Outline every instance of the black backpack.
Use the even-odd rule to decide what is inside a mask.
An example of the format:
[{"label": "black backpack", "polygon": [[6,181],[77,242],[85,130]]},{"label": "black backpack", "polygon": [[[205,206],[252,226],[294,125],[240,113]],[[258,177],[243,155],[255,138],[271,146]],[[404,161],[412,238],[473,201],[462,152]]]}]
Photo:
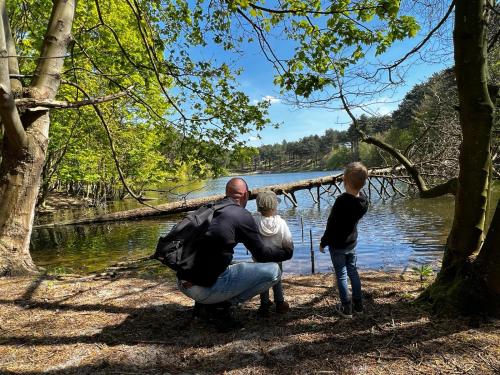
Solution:
[{"label": "black backpack", "polygon": [[157,259],[175,271],[188,271],[192,264],[195,255],[201,241],[211,222],[215,212],[225,207],[238,204],[230,200],[224,200],[218,202],[206,204],[185,216],[182,220],[173,227],[167,235],[160,237],[155,252],[150,259]]}]

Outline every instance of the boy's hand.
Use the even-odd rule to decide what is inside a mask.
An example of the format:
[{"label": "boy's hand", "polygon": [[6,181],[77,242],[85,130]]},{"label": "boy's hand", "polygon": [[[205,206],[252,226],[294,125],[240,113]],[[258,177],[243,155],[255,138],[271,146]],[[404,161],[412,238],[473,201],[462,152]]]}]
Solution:
[{"label": "boy's hand", "polygon": [[324,248],[321,244],[319,247],[319,251],[322,253],[325,253],[325,246]]}]

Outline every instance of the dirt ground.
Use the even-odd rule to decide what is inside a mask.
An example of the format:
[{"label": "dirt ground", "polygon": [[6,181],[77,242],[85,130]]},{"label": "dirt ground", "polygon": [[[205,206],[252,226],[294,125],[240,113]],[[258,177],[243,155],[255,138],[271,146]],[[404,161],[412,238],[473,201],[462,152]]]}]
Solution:
[{"label": "dirt ground", "polygon": [[409,274],[366,272],[361,275],[366,297],[366,313],[351,320],[340,319],[333,311],[333,306],[338,300],[331,273],[309,276],[285,276],[284,289],[292,310],[286,315],[273,314],[270,318],[258,318],[256,314],[258,300],[254,298],[236,311],[236,316],[245,323],[244,329],[229,333],[218,333],[211,325],[190,319],[191,301],[176,290],[172,281],[146,279],[126,274],[100,277],[44,276],[37,278],[0,278],[0,374],[192,374],[226,373],[231,374],[418,374],[500,374],[500,322],[496,320],[447,319],[432,316],[421,306],[413,302],[421,287],[418,276]]}]

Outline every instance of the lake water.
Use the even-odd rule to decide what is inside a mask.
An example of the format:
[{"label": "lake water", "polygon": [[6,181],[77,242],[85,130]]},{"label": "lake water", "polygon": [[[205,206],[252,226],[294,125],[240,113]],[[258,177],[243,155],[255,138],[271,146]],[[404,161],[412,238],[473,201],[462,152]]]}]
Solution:
[{"label": "lake water", "polygon": [[[368,212],[358,225],[359,237],[357,249],[358,255],[359,269],[398,270],[423,264],[429,264],[438,269],[444,245],[452,223],[454,200],[450,195],[429,200],[399,197],[382,200],[373,196]],[[55,229],[35,229],[32,235],[31,252],[36,264],[52,269],[61,269],[65,272],[83,273],[101,271],[111,264],[149,255],[153,252],[159,235],[166,233],[183,215],[176,215],[158,219],[62,227]],[[328,253],[322,254],[318,252],[319,241],[324,231],[328,215],[336,197],[324,195],[319,205],[314,203],[308,191],[295,192],[299,205],[295,208],[286,200],[282,200],[279,206],[279,213],[287,222],[291,230],[295,245],[295,251],[293,259],[284,263],[284,272],[304,274],[311,273],[310,238],[311,232],[317,272],[330,271],[332,266]],[[301,172],[294,173],[251,175],[244,177],[251,188],[284,183],[330,175],[332,172]],[[230,176],[180,187],[174,193],[183,194],[189,193],[188,198],[223,193],[225,185]],[[60,221],[70,217],[96,214],[96,209],[59,212],[54,215],[37,218],[38,222],[55,220]],[[112,211],[138,206],[135,201],[113,203],[105,210]],[[235,250],[235,259],[250,259],[245,249],[241,244]],[[169,201],[162,194],[156,193],[157,200],[154,204]],[[255,201],[250,201],[246,209],[255,212]]]}]

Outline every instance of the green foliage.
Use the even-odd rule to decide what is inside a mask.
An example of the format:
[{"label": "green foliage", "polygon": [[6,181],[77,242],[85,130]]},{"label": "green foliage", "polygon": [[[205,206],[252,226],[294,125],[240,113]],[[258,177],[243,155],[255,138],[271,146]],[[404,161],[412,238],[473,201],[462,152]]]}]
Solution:
[{"label": "green foliage", "polygon": [[413,272],[414,272],[420,277],[420,281],[423,282],[427,278],[432,276],[433,274],[433,270],[431,266],[429,265],[421,265],[417,267],[412,267]]},{"label": "green foliage", "polygon": [[[348,68],[366,57],[369,47],[380,55],[394,42],[414,35],[419,28],[413,18],[399,13],[399,0],[346,0],[327,3],[315,0],[287,0],[271,4],[275,9],[260,8],[250,1],[223,2],[175,0],[134,1],[101,0],[89,2],[78,2],[73,30],[74,40],[62,74],[65,84],[61,86],[57,99],[73,101],[108,95],[133,87],[129,95],[113,102],[99,105],[102,113],[98,115],[92,107],[69,111],[53,111],[49,155],[44,174],[46,184],[73,182],[88,184],[103,182],[111,187],[119,184],[115,164],[119,162],[129,184],[136,189],[186,174],[197,177],[221,173],[228,164],[227,154],[233,153],[236,160],[248,158],[239,151],[244,146],[239,135],[264,128],[269,122],[266,118],[269,102],[255,103],[236,88],[238,69],[230,61],[201,60],[199,51],[209,44],[227,51],[238,51],[240,46],[256,37],[261,41],[273,35],[281,34],[290,42],[294,53],[282,62],[274,60],[279,72],[276,81],[284,90],[292,90],[299,96],[308,97],[314,92],[336,86],[338,77]],[[51,6],[50,1],[8,0],[10,21],[20,56],[37,56],[43,41]],[[325,144],[313,137],[283,149],[284,153],[317,160],[331,150],[333,142]],[[27,58],[19,60],[22,74],[32,72],[37,60]],[[109,148],[109,134],[103,127],[102,121],[107,123],[117,155],[113,156]],[[251,35],[242,24],[246,25],[256,34]]]},{"label": "green foliage", "polygon": [[[238,69],[230,68],[225,61],[199,60],[196,48],[212,43],[230,51],[244,40],[235,36],[231,24],[235,9],[228,9],[224,2],[208,8],[205,1],[144,1],[128,2],[113,0],[102,0],[87,2],[78,2],[73,27],[74,40],[61,77],[67,83],[60,86],[57,99],[71,102],[113,94],[131,87],[130,94],[112,102],[99,105],[100,115],[90,106],[76,110],[52,110],[48,160],[44,172],[45,184],[59,185],[67,183],[93,184],[101,183],[117,188],[120,184],[108,137],[102,122],[106,122],[116,149],[116,158],[130,186],[139,190],[146,184],[161,183],[167,179],[185,177],[202,177],[221,172],[220,155],[226,154],[236,147],[241,147],[240,135],[263,128],[269,121],[266,116],[269,103],[265,102],[254,104],[247,95],[235,88]],[[11,27],[15,36],[18,54],[22,56],[37,56],[42,46],[52,5],[51,1],[11,0],[7,2]],[[37,63],[35,58],[21,58],[20,71],[29,78]],[[30,84],[27,77],[23,83]]]},{"label": "green foliage", "polygon": [[396,41],[415,36],[419,28],[415,18],[399,14],[400,0],[367,0],[330,2],[328,6],[323,2],[314,0],[286,0],[279,2],[274,12],[252,12],[251,14],[265,30],[281,26],[281,30],[287,39],[296,42],[295,53],[287,62],[286,66],[275,79],[275,83],[279,85],[285,90],[292,90],[298,95],[308,99],[313,92],[323,90],[328,86],[337,87],[337,76],[343,76],[348,67],[357,63],[367,55],[369,47],[373,47],[376,55],[382,54]]},{"label": "green foliage", "polygon": [[327,163],[327,169],[340,169],[344,168],[346,164],[347,164],[353,160],[353,156],[351,148],[346,146],[341,145],[333,149],[329,155]]}]

